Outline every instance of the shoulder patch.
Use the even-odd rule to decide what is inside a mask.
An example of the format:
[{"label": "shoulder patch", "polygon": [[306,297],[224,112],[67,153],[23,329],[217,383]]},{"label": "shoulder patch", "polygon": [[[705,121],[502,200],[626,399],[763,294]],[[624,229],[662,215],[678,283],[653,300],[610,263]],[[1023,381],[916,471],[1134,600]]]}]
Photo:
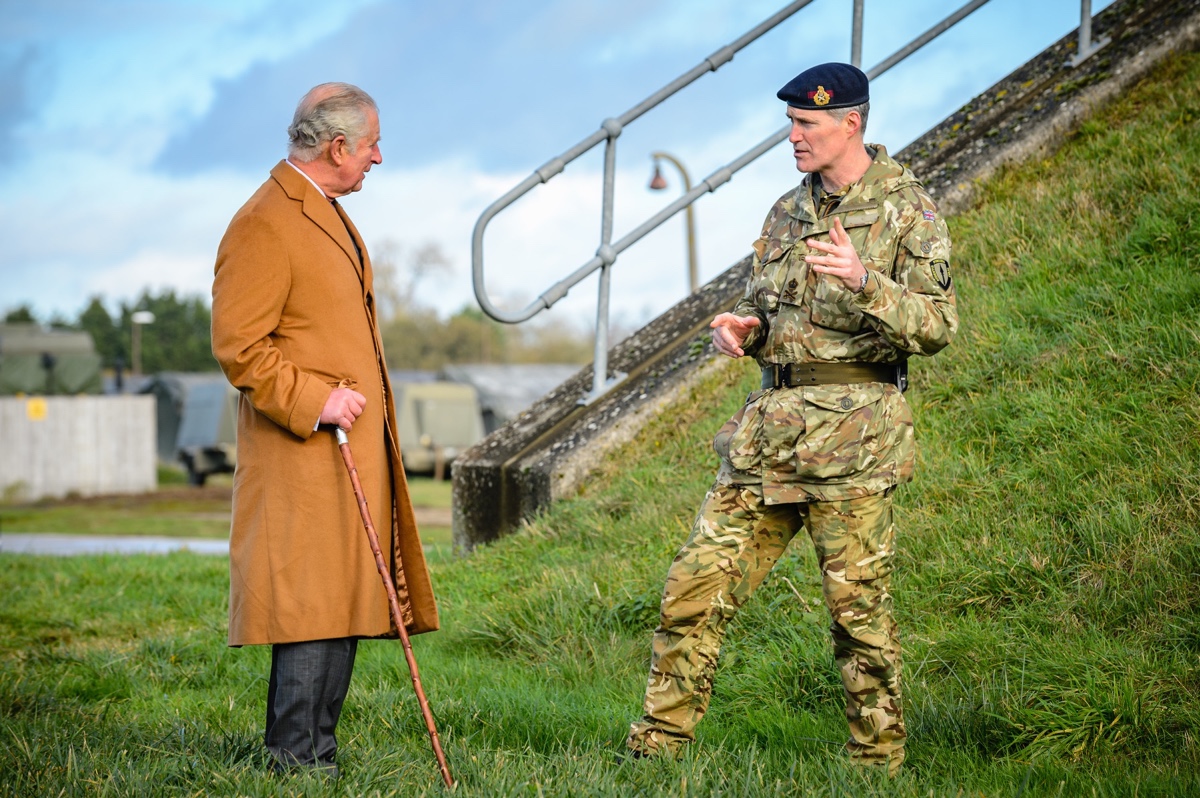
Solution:
[{"label": "shoulder patch", "polygon": [[943,291],[949,290],[952,281],[949,271],[949,265],[947,261],[938,259],[932,262],[931,267],[936,281]]},{"label": "shoulder patch", "polygon": [[936,215],[934,211],[930,210],[923,210],[923,218],[928,221],[936,221]]}]

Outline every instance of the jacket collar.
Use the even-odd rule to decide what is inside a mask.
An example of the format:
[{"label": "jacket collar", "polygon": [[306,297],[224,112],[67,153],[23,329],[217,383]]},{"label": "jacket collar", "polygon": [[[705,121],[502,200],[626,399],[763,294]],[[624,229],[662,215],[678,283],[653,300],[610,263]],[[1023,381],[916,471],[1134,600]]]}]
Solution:
[{"label": "jacket collar", "polygon": [[[846,187],[838,206],[845,211],[862,207],[874,207],[881,198],[916,180],[912,172],[889,156],[884,145],[868,143],[867,147],[875,152],[872,162],[862,178]],[[814,174],[807,174],[795,190],[788,205],[789,214],[798,220],[812,224],[817,223],[817,213],[812,192],[813,180],[817,179]]]},{"label": "jacket collar", "polygon": [[[367,262],[366,249],[348,217],[338,211],[313,183],[285,160],[281,160],[271,171],[271,175],[288,197],[301,203],[304,215],[334,240],[343,250],[362,279]],[[355,246],[356,241],[363,254],[361,263]]]}]

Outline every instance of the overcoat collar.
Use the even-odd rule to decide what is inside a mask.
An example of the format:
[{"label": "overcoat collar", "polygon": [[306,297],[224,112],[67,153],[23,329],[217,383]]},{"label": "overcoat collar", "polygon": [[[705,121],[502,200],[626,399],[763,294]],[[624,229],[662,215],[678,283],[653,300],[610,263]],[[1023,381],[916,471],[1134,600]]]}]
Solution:
[{"label": "overcoat collar", "polygon": [[344,251],[364,285],[364,292],[370,292],[370,266],[366,248],[356,228],[342,209],[326,198],[307,178],[282,159],[270,173],[289,198],[301,202],[304,215],[331,237]]}]

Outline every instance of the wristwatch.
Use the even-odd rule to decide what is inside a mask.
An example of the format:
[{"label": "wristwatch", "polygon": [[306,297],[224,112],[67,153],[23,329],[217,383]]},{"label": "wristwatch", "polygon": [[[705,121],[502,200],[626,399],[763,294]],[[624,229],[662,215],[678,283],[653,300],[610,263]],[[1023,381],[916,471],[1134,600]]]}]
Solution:
[{"label": "wristwatch", "polygon": [[854,293],[861,293],[865,288],[869,280],[869,272],[865,271],[860,281],[857,291]]}]

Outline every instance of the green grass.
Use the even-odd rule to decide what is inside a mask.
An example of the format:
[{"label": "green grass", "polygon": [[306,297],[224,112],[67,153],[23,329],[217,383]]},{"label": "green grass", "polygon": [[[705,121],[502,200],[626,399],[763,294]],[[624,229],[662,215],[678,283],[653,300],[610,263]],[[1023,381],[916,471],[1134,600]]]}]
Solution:
[{"label": "green grass", "polygon": [[[827,636],[812,553],[797,544],[731,626],[700,742],[678,761],[613,764],[626,728],[638,711],[661,582],[714,469],[708,439],[755,380],[749,364],[730,364],[617,455],[578,498],[557,505],[519,533],[460,561],[431,557],[445,630],[413,640],[447,754],[463,795],[706,796],[1176,796],[1200,794],[1200,592],[1200,402],[1200,234],[1199,55],[1180,57],[1089,124],[1052,159],[999,175],[985,186],[980,207],[951,220],[963,331],[949,351],[914,366],[913,403],[922,455],[917,481],[898,492],[899,564],[894,590],[904,640],[909,758],[895,782],[849,769],[839,750],[846,732]],[[0,795],[436,795],[442,792],[398,645],[365,642],[340,728],[343,781],[333,786],[273,779],[262,772],[261,735],[267,658],[265,650],[224,648],[227,574],[224,561],[183,553],[160,557],[0,558]]]},{"label": "green grass", "polygon": [[42,533],[223,538],[229,535],[230,501],[228,491],[197,489],[186,486],[171,486],[152,494],[125,496],[112,496],[21,504],[0,505],[0,531],[16,533]]},{"label": "green grass", "polygon": [[[228,537],[231,510],[228,475],[217,475],[206,488],[195,488],[172,480],[160,481],[160,490],[154,493],[128,496],[108,496],[16,504],[0,504],[0,533],[42,533],[220,538]],[[414,477],[409,479],[410,495],[415,506],[425,508],[450,508],[450,482],[437,482],[428,478]],[[423,526],[422,532],[427,541],[448,549],[451,545],[449,527]]]},{"label": "green grass", "polygon": [[451,504],[451,482],[447,480],[435,480],[429,477],[408,476],[408,485],[411,499],[414,506],[423,507],[449,508]]}]

